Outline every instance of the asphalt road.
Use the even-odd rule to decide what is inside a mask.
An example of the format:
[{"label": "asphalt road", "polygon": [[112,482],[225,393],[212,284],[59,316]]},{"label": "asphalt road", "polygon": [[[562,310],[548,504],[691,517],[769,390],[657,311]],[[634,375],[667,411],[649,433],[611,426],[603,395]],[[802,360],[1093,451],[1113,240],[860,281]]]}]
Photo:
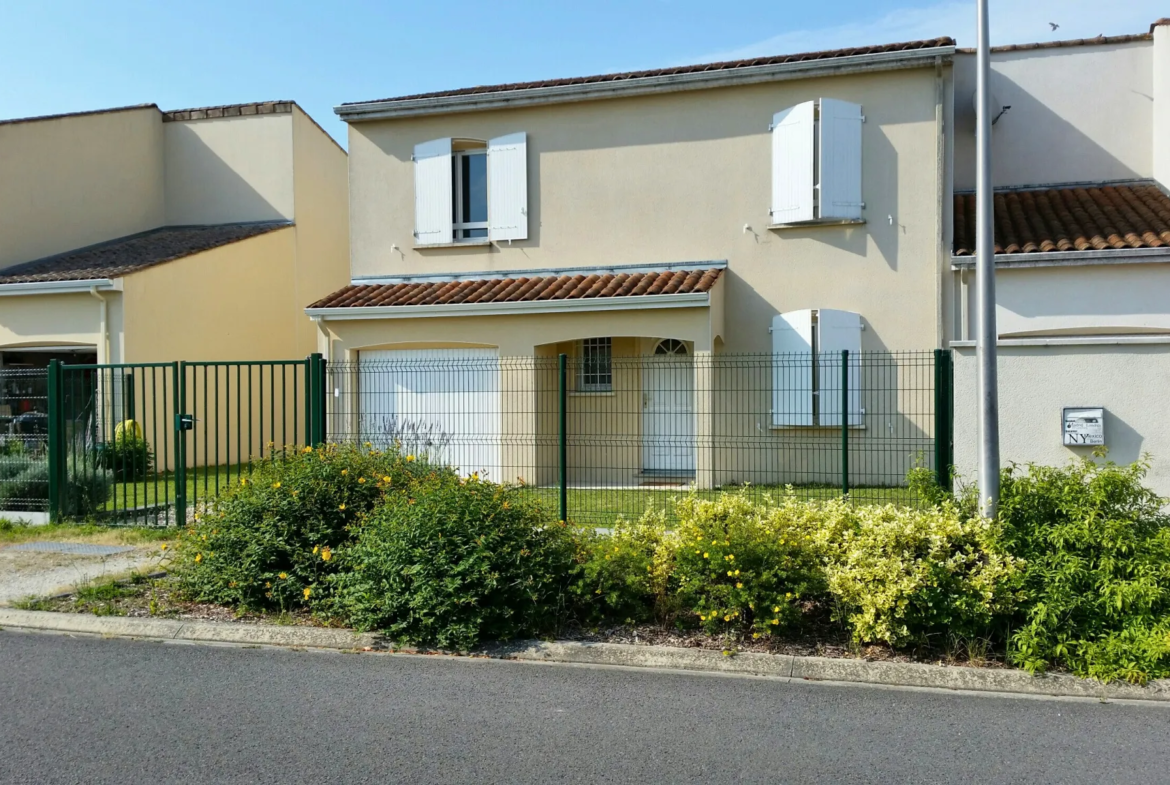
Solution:
[{"label": "asphalt road", "polygon": [[1170,706],[981,696],[645,671],[535,665],[482,660],[337,654],[150,643],[0,631],[0,783],[238,782],[257,783],[681,783],[685,782],[866,783],[1156,783],[1170,781]]}]

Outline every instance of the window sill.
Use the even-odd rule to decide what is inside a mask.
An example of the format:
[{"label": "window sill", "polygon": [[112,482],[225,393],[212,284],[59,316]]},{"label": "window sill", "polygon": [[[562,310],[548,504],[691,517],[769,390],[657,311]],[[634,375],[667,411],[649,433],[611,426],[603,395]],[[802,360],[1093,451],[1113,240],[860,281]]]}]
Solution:
[{"label": "window sill", "polygon": [[447,243],[423,244],[416,244],[413,246],[414,250],[441,249],[445,249],[471,247],[480,248],[492,245],[492,241],[488,239],[463,241]]},{"label": "window sill", "polygon": [[569,397],[616,397],[616,392],[611,390],[609,391],[571,391],[568,393]]},{"label": "window sill", "polygon": [[814,220],[789,223],[771,224],[766,227],[770,230],[783,230],[809,228],[824,227],[855,226],[866,225],[866,219],[814,219]]}]

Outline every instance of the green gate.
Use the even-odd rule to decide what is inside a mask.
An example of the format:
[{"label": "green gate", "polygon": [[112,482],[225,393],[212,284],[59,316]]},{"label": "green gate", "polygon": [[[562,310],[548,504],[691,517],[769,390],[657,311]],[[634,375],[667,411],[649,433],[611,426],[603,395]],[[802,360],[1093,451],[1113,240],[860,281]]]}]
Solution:
[{"label": "green gate", "polygon": [[52,520],[91,520],[111,525],[167,526],[184,524],[204,503],[246,475],[254,461],[269,459],[288,447],[324,442],[324,362],[319,354],[300,361],[189,362],[81,365],[50,364],[48,379],[49,417],[49,503]]}]

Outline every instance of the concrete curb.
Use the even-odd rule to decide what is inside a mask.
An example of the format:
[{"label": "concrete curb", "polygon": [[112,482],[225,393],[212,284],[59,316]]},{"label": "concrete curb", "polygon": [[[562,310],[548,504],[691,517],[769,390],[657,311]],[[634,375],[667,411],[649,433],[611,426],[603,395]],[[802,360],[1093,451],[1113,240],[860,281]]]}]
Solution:
[{"label": "concrete curb", "polygon": [[[1022,671],[952,667],[913,663],[872,662],[854,659],[803,657],[745,652],[729,657],[716,650],[601,643],[523,641],[486,647],[473,653],[504,660],[606,666],[631,667],[758,676],[786,680],[806,680],[1046,696],[1170,702],[1170,680],[1153,681],[1143,687],[1121,683],[1105,684],[1064,674],[1034,676]],[[419,650],[389,647],[379,635],[339,629],[151,619],[21,610],[0,607],[0,627],[145,639],[261,645],[340,650],[394,650],[411,653],[423,653]]]}]

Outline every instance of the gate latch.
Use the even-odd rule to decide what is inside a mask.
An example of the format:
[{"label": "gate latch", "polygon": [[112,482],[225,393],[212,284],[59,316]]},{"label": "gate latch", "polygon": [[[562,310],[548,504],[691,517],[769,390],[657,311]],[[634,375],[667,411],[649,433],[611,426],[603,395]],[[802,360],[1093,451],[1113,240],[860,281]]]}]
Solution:
[{"label": "gate latch", "polygon": [[193,414],[175,414],[175,430],[179,432],[191,430],[194,428],[195,418]]}]

